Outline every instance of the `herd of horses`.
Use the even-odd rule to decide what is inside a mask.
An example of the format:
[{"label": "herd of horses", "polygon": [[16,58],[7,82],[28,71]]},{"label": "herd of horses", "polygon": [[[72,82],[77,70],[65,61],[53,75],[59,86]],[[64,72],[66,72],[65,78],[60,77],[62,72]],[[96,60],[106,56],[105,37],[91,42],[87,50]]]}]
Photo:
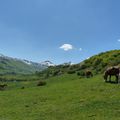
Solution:
[{"label": "herd of horses", "polygon": [[[116,80],[116,83],[120,83],[120,67],[116,66],[112,66],[112,67],[107,68],[104,73],[103,77],[106,83],[107,82],[112,82],[111,79],[112,76],[115,76]],[[94,76],[93,75],[93,73],[89,70],[87,70],[85,74],[87,78],[90,77]]]}]

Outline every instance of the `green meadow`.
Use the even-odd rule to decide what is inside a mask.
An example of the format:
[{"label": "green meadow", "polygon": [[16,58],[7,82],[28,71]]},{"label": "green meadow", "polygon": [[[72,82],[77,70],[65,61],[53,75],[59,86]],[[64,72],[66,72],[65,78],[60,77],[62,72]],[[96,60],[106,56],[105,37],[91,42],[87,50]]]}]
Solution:
[{"label": "green meadow", "polygon": [[[80,78],[75,74],[64,74],[64,75],[53,77],[48,78],[50,79],[46,79],[47,84],[44,86],[37,86],[37,81],[15,82],[11,82],[7,83],[8,85],[4,91],[0,91],[0,120],[120,120],[120,86],[119,84],[105,83],[101,74],[97,75],[92,78]],[[24,89],[20,89],[24,86],[25,87]]]}]

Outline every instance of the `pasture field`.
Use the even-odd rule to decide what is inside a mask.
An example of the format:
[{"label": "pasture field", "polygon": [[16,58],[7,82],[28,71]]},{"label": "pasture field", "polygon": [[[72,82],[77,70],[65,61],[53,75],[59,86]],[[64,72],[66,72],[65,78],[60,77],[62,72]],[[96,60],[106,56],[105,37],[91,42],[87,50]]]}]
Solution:
[{"label": "pasture field", "polygon": [[[102,75],[97,75],[92,78],[80,78],[76,75],[74,74],[70,75],[66,74],[61,76],[50,78],[47,81],[47,85],[39,87],[37,85],[36,87],[37,81],[18,82],[14,83],[8,83],[7,82],[8,86],[4,91],[0,91],[0,120],[120,120],[120,86],[119,84],[115,84],[105,83],[103,80]],[[21,89],[24,85],[25,89]]]}]

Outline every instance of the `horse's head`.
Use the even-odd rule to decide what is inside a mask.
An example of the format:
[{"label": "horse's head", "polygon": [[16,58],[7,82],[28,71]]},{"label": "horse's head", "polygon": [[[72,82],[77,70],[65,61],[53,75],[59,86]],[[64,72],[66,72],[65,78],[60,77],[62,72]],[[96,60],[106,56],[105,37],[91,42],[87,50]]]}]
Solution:
[{"label": "horse's head", "polygon": [[103,76],[106,81],[108,76],[107,72],[106,71]]}]

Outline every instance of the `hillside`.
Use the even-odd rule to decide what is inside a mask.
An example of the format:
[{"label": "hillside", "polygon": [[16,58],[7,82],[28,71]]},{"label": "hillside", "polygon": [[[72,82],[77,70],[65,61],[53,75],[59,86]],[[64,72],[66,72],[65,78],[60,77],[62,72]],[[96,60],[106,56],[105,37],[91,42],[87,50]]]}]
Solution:
[{"label": "hillside", "polygon": [[84,61],[84,65],[82,67],[85,69],[90,69],[97,73],[100,73],[104,71],[107,67],[112,66],[119,66],[120,64],[120,50],[110,50],[112,51],[103,52],[97,55],[93,56],[88,59]]},{"label": "hillside", "polygon": [[67,73],[70,74],[76,73],[81,76],[85,76],[84,75],[85,70],[91,70],[94,74],[103,73],[106,68],[110,66],[115,66],[120,65],[120,50],[110,50],[112,51],[103,52],[97,55],[95,55],[89,58],[78,64],[71,65],[70,63],[63,64],[56,66],[52,66],[45,70],[39,73],[37,73],[38,75],[43,76],[43,75],[46,76],[46,77],[59,75]]},{"label": "hillside", "polygon": [[18,59],[6,56],[5,56],[1,54],[0,57],[0,74],[29,74],[33,73],[37,71],[40,71],[46,68],[48,67],[39,63],[36,63],[31,61]]}]

